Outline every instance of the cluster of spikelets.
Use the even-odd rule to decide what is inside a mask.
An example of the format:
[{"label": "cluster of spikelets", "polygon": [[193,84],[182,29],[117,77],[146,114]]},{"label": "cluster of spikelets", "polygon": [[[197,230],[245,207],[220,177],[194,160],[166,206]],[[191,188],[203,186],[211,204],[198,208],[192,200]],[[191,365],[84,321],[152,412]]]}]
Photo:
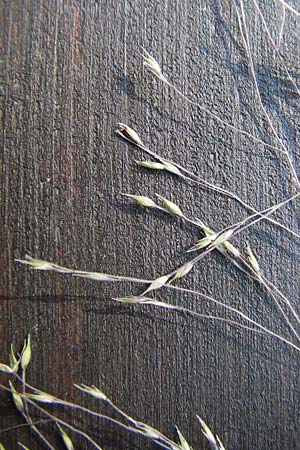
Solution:
[{"label": "cluster of spikelets", "polygon": [[[101,448],[89,434],[44,409],[47,404],[58,405],[82,411],[96,418],[109,421],[129,431],[149,439],[159,446],[166,449],[173,450],[192,450],[192,448],[187,442],[180,430],[176,426],[176,431],[179,439],[178,443],[170,439],[154,428],[142,422],[135,420],[123,411],[117,406],[98,388],[94,386],[88,386],[84,384],[74,386],[84,393],[106,403],[121,417],[121,421],[86,408],[80,405],[58,398],[31,385],[26,382],[26,371],[31,359],[31,342],[30,335],[28,335],[20,355],[16,356],[12,345],[9,357],[9,364],[0,363],[0,372],[10,375],[21,387],[18,391],[10,378],[7,386],[0,385],[0,387],[10,393],[14,404],[17,410],[25,420],[32,432],[38,436],[48,449],[54,449],[53,445],[38,428],[37,424],[46,421],[51,421],[59,434],[66,450],[75,450],[76,444],[72,435],[79,435],[86,439],[93,447],[101,450]],[[203,434],[208,441],[213,450],[225,450],[220,438],[212,432],[205,422],[198,415],[197,417]],[[34,409],[46,418],[35,422],[32,418],[30,411]],[[19,442],[19,447],[25,450],[30,450],[27,446]],[[5,450],[4,446],[0,441],[0,450]]]}]

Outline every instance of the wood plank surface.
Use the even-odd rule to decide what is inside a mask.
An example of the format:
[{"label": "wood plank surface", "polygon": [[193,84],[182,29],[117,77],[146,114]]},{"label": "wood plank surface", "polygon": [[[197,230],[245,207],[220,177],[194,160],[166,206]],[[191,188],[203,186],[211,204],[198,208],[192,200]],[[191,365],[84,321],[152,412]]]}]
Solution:
[{"label": "wood plank surface", "polygon": [[[176,441],[176,424],[194,449],[209,449],[196,418],[197,413],[220,436],[227,450],[299,450],[300,420],[300,352],[275,338],[255,334],[232,326],[150,306],[117,304],[112,297],[141,293],[141,287],[127,283],[103,283],[28,269],[13,261],[28,254],[69,267],[151,279],[171,271],[189,258],[185,251],[199,239],[198,229],[166,214],[133,206],[121,193],[141,194],[154,198],[157,192],[179,205],[189,217],[199,218],[218,231],[251,214],[233,200],[165,172],[154,172],[139,167],[134,161],[150,157],[114,134],[118,121],[132,126],[153,151],[184,166],[206,180],[230,190],[260,211],[297,192],[285,155],[267,148],[219,123],[150,74],[142,64],[141,46],[159,61],[168,79],[190,98],[228,122],[273,145],[278,146],[256,98],[233,4],[228,0],[175,0],[171,1],[121,0],[0,0],[1,60],[1,201],[0,260],[0,361],[7,363],[12,341],[19,352],[28,333],[32,335],[32,360],[28,369],[28,382],[60,397],[108,412],[108,408],[84,397],[72,387],[75,382],[99,386],[117,405],[133,417],[155,427]],[[208,294],[239,309],[271,330],[297,343],[266,289],[236,268],[221,255],[215,252],[203,259],[186,278],[176,284]],[[278,132],[289,149],[298,174],[299,163],[299,100],[268,40],[252,0],[244,1],[256,73],[262,97]],[[232,242],[244,250],[248,239],[266,277],[285,293],[299,313],[299,239],[264,220],[234,238]],[[111,424],[92,419],[82,413],[51,406],[51,411],[90,432],[103,449],[155,449],[148,439],[139,438]],[[281,52],[293,78],[299,82],[299,18],[287,9]],[[194,295],[164,290],[156,294],[161,300],[186,307],[194,311],[237,319],[231,314]],[[26,427],[0,433],[0,440],[7,449],[16,449],[19,440],[32,450],[44,447]],[[0,430],[23,423],[8,393],[0,392]],[[265,0],[260,3],[273,37],[277,39],[282,19],[281,2]],[[273,216],[299,233],[299,202],[294,201]],[[59,450],[63,447],[51,423],[40,427]],[[72,434],[76,448],[90,448],[86,442]],[[8,377],[1,374],[1,382],[7,384]],[[297,1],[288,3],[297,8]]]}]

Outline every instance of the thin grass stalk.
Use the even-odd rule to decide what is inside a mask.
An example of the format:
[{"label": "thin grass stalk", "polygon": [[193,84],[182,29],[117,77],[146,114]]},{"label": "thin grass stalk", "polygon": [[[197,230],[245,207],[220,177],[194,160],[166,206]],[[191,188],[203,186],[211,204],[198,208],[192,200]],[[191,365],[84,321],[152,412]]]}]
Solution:
[{"label": "thin grass stalk", "polygon": [[[21,424],[5,428],[1,429],[0,431],[0,435],[4,433],[6,433],[10,431],[13,431],[20,428],[27,428],[31,426],[27,423],[23,423],[25,424]],[[46,423],[51,422],[53,423],[53,420],[51,419],[43,419],[39,420],[36,420],[31,423],[34,425],[42,424]],[[3,387],[1,386],[0,386],[1,388]]]},{"label": "thin grass stalk", "polygon": [[[147,147],[143,145],[138,144],[127,137],[118,130],[115,132],[120,135],[124,139],[134,145],[143,150],[148,154],[156,159],[161,162],[167,162],[173,165],[188,175],[178,174],[179,176],[187,181],[192,182],[233,199],[239,203],[239,204],[247,209],[252,212],[257,213],[257,210],[243,200],[232,192],[212,184],[200,178],[192,172],[185,168],[179,164],[170,160],[163,158],[159,155],[151,150]],[[300,238],[300,234],[273,219],[268,217],[266,220],[290,233],[292,235],[297,238]]]},{"label": "thin grass stalk", "polygon": [[84,438],[98,450],[102,450],[102,448],[86,433],[78,428],[71,425],[65,421],[53,415],[33,401],[28,399],[28,403],[29,403],[39,411],[51,419],[55,422],[60,424],[77,434],[83,437]]},{"label": "thin grass stalk", "polygon": [[237,14],[240,32],[248,61],[250,71],[255,89],[260,106],[268,122],[270,128],[275,138],[279,144],[285,154],[292,174],[298,189],[300,189],[300,184],[295,168],[288,150],[285,146],[277,131],[276,131],[269,114],[262,101],[260,91],[257,80],[253,61],[251,51],[247,25],[244,11],[243,0],[239,0],[241,14],[240,14],[236,4],[235,0],[233,0]]},{"label": "thin grass stalk", "polygon": [[[259,323],[253,320],[243,313],[237,309],[223,303],[206,295],[194,290],[186,289],[171,285],[165,283],[164,287],[168,289],[172,289],[180,292],[184,292],[200,296],[205,299],[211,301],[216,304],[228,310],[237,314],[252,325],[256,326],[258,330],[253,329],[234,321],[221,317],[202,314],[196,312],[179,306],[171,305],[166,303],[160,302],[153,300],[153,303],[148,302],[148,304],[152,304],[154,306],[158,306],[172,310],[183,312],[187,313],[199,318],[204,318],[209,319],[215,321],[220,321],[232,324],[239,327],[244,328],[250,331],[258,332],[267,334],[280,340],[300,352],[300,348],[290,341],[279,335],[273,332]],[[131,278],[131,280],[136,280],[133,282],[144,284],[146,280],[135,278]],[[54,265],[54,269],[48,269],[51,270],[61,272],[58,268],[61,266]],[[122,277],[126,282],[128,277],[117,276],[118,281],[121,281]],[[67,269],[67,274],[73,274],[72,269]],[[82,278],[86,272],[80,271]],[[87,272],[87,278],[89,278],[89,274],[92,272]],[[151,283],[153,280],[147,280],[147,283]],[[73,272],[76,274],[76,270]]]},{"label": "thin grass stalk", "polygon": [[[172,441],[158,430],[154,429],[143,422],[137,421],[123,411],[108,398],[106,398],[106,402],[118,413],[135,427],[129,426],[107,415],[101,414],[77,404],[60,399],[48,393],[53,399],[53,403],[83,412],[100,419],[108,421],[130,432],[152,439],[151,436],[147,436],[146,430],[150,430],[151,429],[156,432],[155,442],[162,447],[170,449],[176,449],[180,450],[176,443]],[[87,439],[91,443],[99,449],[98,445],[88,434],[77,428],[72,426],[58,417],[51,414],[43,408],[39,406],[36,402],[22,394],[21,395],[22,398],[48,416],[50,419],[45,421],[59,422],[62,425]],[[26,387],[33,391],[42,395],[46,393],[28,383],[26,383]],[[19,375],[15,374],[16,378],[20,381],[23,379]],[[0,387],[10,392],[10,390],[1,384]]]},{"label": "thin grass stalk", "polygon": [[300,12],[295,9],[283,0],[279,0],[280,2],[283,6],[294,14],[298,16],[300,16]]},{"label": "thin grass stalk", "polygon": [[[272,46],[275,51],[278,58],[286,74],[288,79],[291,83],[295,90],[298,96],[300,96],[300,91],[295,81],[290,74],[283,58],[281,55],[277,45],[275,43],[272,37],[268,27],[266,21],[257,1],[258,0],[252,0],[257,11],[261,19],[267,36]],[[285,8],[283,5],[283,16],[281,28],[280,30],[279,41],[279,43],[282,37],[283,29],[283,28],[285,17]]]},{"label": "thin grass stalk", "polygon": [[[220,306],[229,311],[235,313],[242,318],[259,329],[259,330],[248,328],[250,331],[259,332],[266,335],[269,335],[281,341],[290,346],[299,352],[300,352],[300,347],[294,344],[294,343],[272,331],[261,324],[255,321],[239,310],[213,298],[205,294],[199,292],[195,290],[183,288],[167,284],[164,287],[167,289],[171,289],[175,290],[179,292],[187,293],[199,296],[219,306]],[[241,324],[235,322],[232,324],[236,325],[241,326]],[[199,315],[193,312],[191,313]],[[245,326],[242,327],[245,328]]]}]

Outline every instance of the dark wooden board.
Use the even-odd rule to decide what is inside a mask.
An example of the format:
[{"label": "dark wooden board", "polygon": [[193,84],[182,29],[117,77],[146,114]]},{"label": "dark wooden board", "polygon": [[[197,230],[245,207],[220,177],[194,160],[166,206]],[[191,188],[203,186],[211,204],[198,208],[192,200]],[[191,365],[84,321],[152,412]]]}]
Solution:
[{"label": "dark wooden board", "polygon": [[[195,449],[208,449],[195,416],[202,416],[230,450],[292,450],[300,448],[299,353],[279,341],[221,324],[151,307],[132,307],[114,303],[110,297],[140,292],[136,286],[104,284],[30,270],[13,262],[27,254],[75,268],[151,278],[166,273],[187,259],[184,251],[199,237],[196,229],[166,215],[133,207],[120,193],[127,192],[151,196],[158,192],[181,206],[186,213],[220,229],[243,218],[248,213],[234,201],[164,173],[151,173],[138,167],[134,161],[143,157],[143,153],[114,135],[117,122],[127,123],[139,132],[146,144],[163,156],[173,159],[208,180],[232,190],[260,210],[279,201],[296,191],[285,158],[224,127],[190,105],[146,71],[140,58],[141,46],[152,52],[176,86],[219,116],[271,143],[275,142],[256,100],[238,29],[234,8],[230,1],[208,0],[140,1],[2,0],[0,9],[1,55],[1,192],[0,269],[0,360],[6,363],[11,341],[19,350],[26,335],[31,332],[33,357],[27,377],[32,384],[69,400],[85,401],[73,388],[74,383],[94,384],[102,388],[118,405],[134,417],[156,427],[174,439],[176,424]],[[268,293],[216,253],[202,261],[181,285],[199,290],[238,308],[284,336],[290,335]],[[295,165],[299,166],[299,99],[284,77],[251,3],[245,7],[250,22],[252,48],[262,96],[279,130],[289,145]],[[265,273],[299,307],[299,240],[265,222],[258,224],[233,241],[243,247],[249,238]],[[73,411],[64,416],[92,431],[104,449],[152,449],[154,445],[106,423],[98,423]],[[299,20],[288,12],[282,50],[294,78],[299,79]],[[18,440],[36,450],[42,445],[24,428],[0,434],[0,440],[9,449],[16,449]],[[159,298],[202,312],[222,313],[194,296],[166,293]],[[23,423],[6,393],[0,392],[0,429]],[[276,214],[287,226],[300,230],[297,201]],[[274,35],[280,27],[280,5],[265,0],[262,4]],[[75,448],[88,448],[82,440]],[[49,424],[41,429],[53,430]]]}]

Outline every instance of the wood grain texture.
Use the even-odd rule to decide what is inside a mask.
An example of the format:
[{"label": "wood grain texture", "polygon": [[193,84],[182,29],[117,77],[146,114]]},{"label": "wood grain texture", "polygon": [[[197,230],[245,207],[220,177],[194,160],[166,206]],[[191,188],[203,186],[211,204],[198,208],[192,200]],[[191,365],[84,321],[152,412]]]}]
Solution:
[{"label": "wood grain texture", "polygon": [[[158,192],[183,207],[186,213],[220,229],[245,217],[246,211],[234,201],[164,173],[154,173],[138,168],[134,161],[143,157],[142,152],[115,137],[116,122],[129,123],[152,149],[198,173],[202,177],[233,191],[258,209],[274,204],[296,191],[285,159],[215,122],[147,73],[140,60],[140,45],[155,54],[173,84],[224,119],[271,143],[275,141],[256,101],[233,7],[229,0],[172,1],[2,0],[0,4],[1,58],[1,217],[0,242],[0,360],[6,362],[11,341],[20,349],[27,332],[32,334],[33,358],[28,375],[32,384],[69,400],[85,401],[73,388],[74,382],[99,385],[122,409],[175,439],[175,423],[195,449],[208,449],[197,423],[196,414],[202,416],[230,450],[293,450],[299,448],[300,391],[299,386],[300,354],[278,341],[223,325],[149,307],[129,307],[112,303],[110,297],[139,292],[136,286],[100,284],[44,272],[29,271],[13,261],[28,254],[76,268],[152,278],[167,272],[186,260],[185,250],[198,238],[198,231],[169,216],[132,207],[120,193],[127,192],[152,196]],[[240,309],[279,333],[289,337],[289,332],[268,294],[216,253],[201,262],[181,285],[203,291]],[[295,165],[299,168],[299,102],[267,42],[251,1],[245,2],[256,69],[263,99],[278,129],[289,146]],[[299,241],[267,223],[261,223],[234,240],[243,248],[247,237],[259,258],[264,272],[299,307]],[[106,423],[98,423],[70,410],[63,416],[91,431],[105,449],[151,449],[155,446]],[[293,76],[299,80],[299,20],[287,13],[282,51]],[[166,292],[162,299],[202,312],[223,313],[194,296]],[[24,427],[0,435],[0,440],[9,449],[16,449],[18,440],[35,450],[42,446]],[[22,423],[6,393],[0,392],[0,429]],[[288,226],[299,231],[299,203],[295,202],[275,215]],[[264,0],[264,9],[274,35],[279,32],[281,12],[279,4]],[[42,428],[52,436],[53,428],[45,424]],[[89,448],[85,442],[79,440],[76,448]],[[55,436],[56,449],[63,448]]]}]

